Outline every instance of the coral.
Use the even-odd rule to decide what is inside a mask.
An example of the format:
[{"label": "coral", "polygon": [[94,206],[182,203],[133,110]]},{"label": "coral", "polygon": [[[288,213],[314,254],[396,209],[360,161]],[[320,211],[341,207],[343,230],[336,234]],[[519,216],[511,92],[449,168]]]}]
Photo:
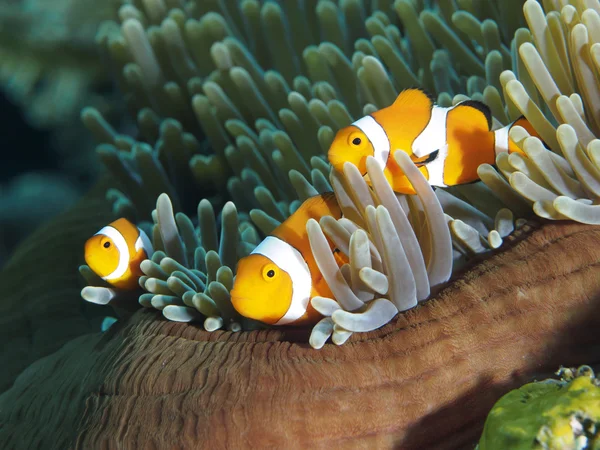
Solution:
[{"label": "coral", "polygon": [[493,407],[486,421],[482,437],[477,448],[479,450],[505,449],[528,449],[535,448],[553,450],[600,449],[600,379],[596,378],[592,369],[588,366],[582,366],[577,369],[562,369],[557,373],[562,376],[560,380],[550,379],[525,385],[503,396]]},{"label": "coral", "polygon": [[[16,110],[5,114],[15,115],[25,130],[32,130],[36,136],[43,136],[43,145],[35,141],[34,146],[43,148],[43,159],[50,162],[47,166],[38,160],[36,166],[46,169],[57,168],[65,180],[60,182],[65,185],[67,180],[80,190],[80,194],[91,188],[102,168],[97,162],[94,150],[95,144],[88,131],[80,124],[79,113],[83,105],[93,105],[120,128],[123,112],[110,85],[110,75],[105,65],[99,58],[95,37],[97,28],[102,21],[116,17],[118,0],[107,0],[99,2],[92,0],[12,0],[0,2],[0,88],[5,102]],[[10,141],[10,133],[4,133],[6,154],[16,151],[33,157],[28,148],[31,143],[31,135],[23,139],[13,129],[15,144]],[[5,157],[2,163],[4,171],[13,176],[11,161]],[[4,233],[11,248],[19,239],[12,239],[13,231]],[[54,199],[48,201],[49,205],[59,203],[61,196],[57,194]],[[63,198],[71,200],[72,192],[67,192]],[[3,222],[7,216],[2,213]]]},{"label": "coral", "polygon": [[532,137],[521,127],[514,127],[511,136],[528,157],[523,157],[517,154],[497,156],[498,172],[488,165],[481,165],[478,172],[482,180],[501,198],[515,197],[515,193],[520,194],[540,217],[553,220],[568,219],[586,223],[600,224],[600,113],[600,78],[598,74],[600,37],[596,31],[600,20],[600,9],[591,2],[543,2],[546,12],[535,0],[527,0],[523,6],[529,29],[519,29],[515,36],[513,53],[516,63],[512,71],[503,71],[499,78],[504,95],[507,116],[512,119],[521,113],[527,118],[553,152],[547,152],[539,139]]},{"label": "coral", "polygon": [[406,312],[380,330],[352,335],[344,346],[327,345],[318,352],[307,346],[307,333],[289,329],[255,331],[251,333],[207,332],[199,327],[157,319],[157,313],[142,308],[128,321],[119,321],[106,332],[71,338],[90,329],[78,329],[69,324],[84,323],[75,266],[82,260],[81,249],[88,236],[113,219],[103,198],[106,183],[68,214],[31,236],[0,274],[3,290],[0,319],[2,334],[1,359],[4,394],[0,395],[0,440],[4,447],[157,448],[281,447],[288,448],[350,447],[418,449],[429,448],[467,448],[479,438],[484,418],[498,397],[535,377],[547,375],[559,365],[598,364],[597,328],[600,285],[600,231],[597,227],[562,221],[544,224],[541,228],[523,227],[507,238],[506,246],[464,272],[433,298]]}]

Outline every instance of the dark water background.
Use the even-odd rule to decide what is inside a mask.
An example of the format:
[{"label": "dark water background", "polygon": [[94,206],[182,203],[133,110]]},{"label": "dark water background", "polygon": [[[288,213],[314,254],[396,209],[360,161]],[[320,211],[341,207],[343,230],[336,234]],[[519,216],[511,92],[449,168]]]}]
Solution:
[{"label": "dark water background", "polygon": [[33,128],[28,124],[19,108],[8,99],[4,92],[0,91],[0,135],[2,139],[2,148],[0,152],[0,185],[4,185],[14,177],[24,173],[32,171],[59,172],[58,160],[54,157],[53,152],[50,132]]},{"label": "dark water background", "polygon": [[[6,92],[0,90],[0,255],[0,268],[4,265],[17,246],[39,226],[67,209],[91,186],[95,179],[95,173],[89,160],[84,165],[72,156],[86,152],[93,157],[93,140],[77,116],[67,121],[62,128],[52,128],[44,129],[31,125],[21,108],[12,102]],[[82,140],[78,139],[82,135],[90,138]]]}]

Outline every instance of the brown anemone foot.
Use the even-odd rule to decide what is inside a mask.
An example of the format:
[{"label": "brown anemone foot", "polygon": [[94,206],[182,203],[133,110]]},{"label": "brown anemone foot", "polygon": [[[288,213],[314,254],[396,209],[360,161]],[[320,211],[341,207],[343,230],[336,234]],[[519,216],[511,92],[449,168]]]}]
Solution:
[{"label": "brown anemone foot", "polygon": [[0,398],[0,440],[5,448],[246,448],[462,448],[477,441],[486,414],[499,396],[531,379],[545,376],[562,365],[595,364],[600,363],[600,227],[556,222],[540,228],[464,272],[435,298],[399,316],[394,322],[375,332],[355,336],[341,347],[330,344],[317,351],[280,331],[208,333],[193,325],[168,322],[155,311],[141,310],[124,324],[118,324],[104,334],[88,335],[75,339],[54,354],[31,365]]}]

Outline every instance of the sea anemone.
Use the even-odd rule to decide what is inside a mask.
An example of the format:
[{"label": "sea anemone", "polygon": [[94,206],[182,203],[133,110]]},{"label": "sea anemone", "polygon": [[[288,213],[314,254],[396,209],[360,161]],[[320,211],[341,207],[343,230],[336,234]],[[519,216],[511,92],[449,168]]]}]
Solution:
[{"label": "sea anemone", "polygon": [[[247,220],[239,221],[237,212],[232,202],[227,203],[221,212],[221,232],[218,238],[216,218],[211,203],[205,199],[198,204],[198,227],[194,226],[191,219],[183,213],[174,214],[172,203],[168,195],[164,193],[157,198],[156,210],[152,213],[154,224],[146,223],[140,224],[151,238],[155,252],[150,259],[143,261],[141,268],[145,275],[139,279],[140,286],[148,293],[139,296],[139,302],[142,306],[161,310],[166,318],[184,322],[200,319],[200,312],[205,316],[204,325],[209,332],[224,326],[239,331],[241,320],[231,305],[228,295],[233,283],[233,273],[231,268],[235,268],[238,258],[247,255],[259,241],[256,230]],[[89,285],[82,290],[82,298],[94,303],[106,304],[121,294],[93,274],[87,266],[83,265],[79,268]]]},{"label": "sea anemone", "polygon": [[[398,312],[411,308],[441,289],[451,276],[453,263],[459,268],[473,255],[498,247],[515,228],[512,212],[505,208],[499,209],[493,219],[450,194],[440,190],[436,193],[403,151],[397,151],[395,157],[417,190],[417,196],[395,195],[385,178],[382,170],[372,157],[368,159],[367,166],[373,189],[365,181],[355,166],[346,163],[343,174],[330,172],[330,183],[345,216],[337,221],[329,216],[322,217],[319,225],[313,218],[306,225],[311,248],[318,265],[335,298],[316,297],[312,300],[314,308],[326,317],[313,328],[309,342],[315,348],[321,348],[329,337],[337,344],[342,344],[355,332],[371,331],[390,322]],[[231,304],[230,295],[238,259],[248,255],[260,241],[259,230],[246,219],[239,221],[235,206],[229,201],[222,210],[220,239],[217,239],[216,217],[210,202],[205,199],[198,204],[197,226],[183,213],[175,214],[169,196],[163,193],[159,196],[152,216],[154,224],[142,224],[154,241],[155,254],[140,266],[145,275],[140,278],[140,286],[147,292],[138,298],[143,307],[159,309],[167,319],[181,322],[202,321],[207,332],[223,328],[233,331],[256,329],[260,324],[240,317]],[[86,265],[79,269],[90,285],[82,290],[83,299],[105,305],[119,293],[92,276]],[[267,236],[280,222],[260,210],[253,210],[250,215],[262,233]],[[304,199],[319,194],[301,174],[291,172],[299,197]],[[339,269],[330,252],[326,236],[349,258],[349,263]],[[464,220],[443,213],[439,195],[449,212]]]},{"label": "sea anemone", "polygon": [[[319,226],[313,218],[307,224],[311,247],[317,263],[336,299],[315,297],[311,304],[325,317],[313,330],[310,340],[312,347],[321,348],[330,335],[336,345],[345,342],[353,332],[365,332],[374,330],[390,322],[398,312],[410,309],[441,290],[450,278],[454,268],[458,270],[474,255],[500,246],[502,242],[515,228],[512,212],[506,208],[498,209],[494,220],[480,212],[476,214],[459,199],[441,190],[434,191],[404,151],[396,151],[394,157],[415,188],[417,194],[413,196],[395,194],[385,179],[382,170],[371,156],[367,161],[367,171],[373,187],[372,191],[355,166],[345,163],[343,176],[332,171],[331,182],[344,214],[342,219],[337,220],[327,216],[321,219]],[[350,258],[349,264],[338,269],[325,241],[326,235]],[[459,213],[474,226],[445,214],[440,203],[440,192],[448,209]]]},{"label": "sea anemone", "polygon": [[[494,21],[480,18],[506,13],[492,8],[461,10],[443,7],[437,15],[424,8],[418,16],[413,3],[399,0],[393,7],[374,11],[355,38],[352,60],[347,56],[352,46],[344,32],[330,34],[342,13],[346,19],[365,15],[361,2],[321,2],[314,11],[325,26],[314,32],[308,47],[299,52],[293,36],[286,34],[297,17],[273,2],[246,1],[225,10],[225,5],[202,7],[192,3],[171,10],[158,4],[125,5],[120,10],[121,26],[107,22],[98,40],[122,72],[121,83],[137,116],[141,138],[154,146],[116,134],[95,110],[84,110],[83,120],[103,144],[97,149],[102,159],[120,182],[121,191],[112,191],[116,214],[139,218],[152,211],[154,200],[161,192],[168,194],[171,223],[175,225],[174,212],[189,209],[190,199],[200,187],[227,185],[229,194],[241,212],[248,211],[257,229],[265,236],[310,196],[330,189],[328,164],[321,158],[337,130],[362,114],[389,105],[401,88],[420,83],[438,94],[438,103],[447,106],[469,97],[452,93],[466,90],[471,97],[487,102],[496,116],[495,127],[507,122],[509,115],[502,102],[503,91],[498,79],[503,69],[511,66],[510,51],[501,41],[517,23],[505,22],[506,29],[500,30]],[[481,176],[491,188],[481,184],[436,190],[444,209],[424,220],[422,211],[410,213],[408,204],[423,209],[418,200],[402,199],[420,237],[418,253],[424,251],[427,259],[437,252],[458,268],[475,254],[500,247],[504,238],[530,214],[530,203],[513,190],[498,190],[483,167]],[[170,319],[185,321],[221,316],[216,309],[199,308],[199,299],[210,300],[210,288],[173,266],[171,271],[154,271],[140,281],[148,293],[139,298],[142,305],[158,307]],[[442,235],[426,226],[431,218],[451,231],[453,247],[450,256],[430,242],[432,236]],[[364,218],[366,204],[358,202],[351,214],[371,241],[378,230]],[[276,30],[287,38],[277,44],[268,39],[268,52],[261,54],[260,40],[264,38],[252,25],[263,24],[267,37]],[[206,280],[207,260],[202,257],[179,268],[201,272]],[[241,328],[231,313],[223,323],[212,319],[204,327],[214,329],[228,323],[231,329]],[[214,289],[228,305],[228,285],[212,278]],[[155,240],[167,234],[183,242],[176,229],[164,232],[155,224]],[[234,274],[236,261],[243,253],[237,252],[221,273]],[[371,198],[361,178],[354,176],[352,186]],[[389,284],[390,272],[374,271],[370,275]],[[159,251],[145,269],[155,268],[166,254]],[[260,236],[253,227],[252,241],[243,243],[249,251]],[[237,26],[234,16],[246,16],[248,28]],[[396,314],[388,307],[385,320],[379,316],[380,327]],[[200,253],[215,260],[214,267],[222,267],[215,254],[205,251]],[[206,153],[203,143],[203,130],[214,154]],[[185,225],[181,235],[194,227],[189,219],[177,222]],[[186,240],[189,254],[199,244],[190,238]],[[239,240],[240,229],[230,228],[232,241]],[[335,193],[356,199],[356,194],[342,193],[339,182]],[[313,243],[319,238],[314,225],[310,224]],[[354,264],[354,286],[360,286],[355,277],[362,268]],[[337,324],[347,339],[352,332]],[[309,14],[309,10],[300,5],[297,14]],[[319,38],[327,36],[333,41],[318,44]],[[364,235],[359,233],[354,241],[365,243]],[[365,306],[354,302],[353,314]],[[179,260],[168,254],[164,264]],[[401,219],[392,215],[396,231]],[[219,204],[223,197],[218,194],[211,199]],[[422,292],[424,287],[423,277],[417,274]],[[350,252],[348,231],[344,247]],[[200,220],[195,235],[203,234]],[[447,47],[436,51],[434,42]],[[337,297],[337,305],[349,304]],[[401,36],[398,26],[404,27],[405,35]],[[568,166],[557,154],[555,160]],[[374,323],[362,327],[370,331]],[[364,32],[371,40],[358,36]],[[371,305],[388,305],[380,301]]]},{"label": "sea anemone", "polygon": [[228,195],[240,211],[278,207],[284,219],[291,213],[290,206],[297,198],[287,173],[294,169],[314,184],[323,181],[321,156],[326,152],[337,130],[366,113],[389,105],[403,88],[420,85],[436,95],[440,104],[448,106],[458,91],[485,101],[498,111],[502,105],[498,75],[511,64],[507,43],[523,17],[511,13],[511,1],[493,9],[485,2],[464,5],[465,9],[456,9],[453,4],[438,6],[435,12],[425,3],[403,0],[370,6],[358,0],[319,2],[313,9],[305,2],[278,3],[249,0],[227,4],[216,2],[164,3],[158,0],[123,4],[119,12],[120,23],[106,22],[97,38],[118,76],[119,84],[139,125],[137,142],[115,133],[97,111],[88,108],[83,115],[84,122],[102,144],[98,154],[121,184],[122,193],[131,199],[143,217],[151,212],[158,185],[151,186],[143,173],[141,157],[161,166],[161,192],[168,192],[176,211],[193,209],[200,188],[227,186]]},{"label": "sea anemone", "polygon": [[[598,228],[568,221],[546,222],[540,228],[524,225],[512,242],[468,268],[434,298],[407,311],[379,330],[352,335],[348,346],[324,345],[319,353],[291,338],[292,332],[286,328],[245,333],[218,332],[209,334],[195,326],[160,319],[148,308],[112,326],[107,333],[83,336],[24,371],[5,395],[0,397],[1,439],[31,446],[116,446],[141,447],[216,445],[302,447],[353,445],[367,447],[464,448],[477,438],[484,415],[503,392],[560,363],[575,364],[597,357],[597,339],[588,331],[598,328]],[[428,2],[396,1],[394,9],[405,15],[402,35],[387,1],[384,14],[374,11],[367,27],[394,44],[419,81],[456,88],[452,94],[437,93],[439,104],[451,104],[454,92],[466,92],[474,98],[482,95],[500,122],[505,114],[502,86],[486,86],[482,73],[489,73],[491,84],[508,65],[501,37],[508,42],[520,17],[513,2],[459,1],[441,3],[436,18],[429,10],[416,14]],[[73,263],[84,236],[107,218],[96,216],[99,202],[80,204],[77,212],[35,237],[2,274],[6,305],[19,313],[1,315],[4,333],[18,322],[19,346],[53,345],[53,349],[72,337],[39,338],[40,321],[49,311],[76,314],[66,288],[73,289]],[[475,254],[483,248],[495,248],[531,207],[516,190],[499,190],[489,183],[436,192],[455,237],[454,256]],[[401,73],[405,66],[379,63],[386,50],[375,50],[375,37],[356,41],[364,55],[351,59],[359,85],[343,107],[331,111],[349,111],[346,121],[380,106],[375,97],[388,101],[387,69]],[[127,174],[121,181],[136,181],[137,166],[128,158],[134,145],[151,153],[173,187],[175,160],[166,157],[179,149],[156,145],[167,114],[146,106],[140,128],[154,139],[146,146],[101,127]],[[177,1],[153,0],[129,4],[120,12],[135,14],[162,62],[178,56],[160,37],[165,15]],[[165,129],[184,139],[194,150],[200,145],[201,166],[215,169],[214,185],[229,183],[216,152],[204,147],[204,139],[189,130],[182,117]],[[132,88],[124,91],[133,112],[144,99],[166,105],[170,103],[146,94],[139,77],[147,75],[133,65],[119,75]],[[158,195],[149,195],[139,204],[131,193],[120,185],[121,193],[110,192],[122,210],[137,214],[138,221],[150,217]],[[198,1],[186,3],[200,17],[203,8],[228,7],[220,16],[230,29],[244,29],[235,3]],[[251,141],[263,131],[268,156],[277,155],[269,138],[279,130],[266,118],[255,128],[253,123],[235,122]],[[371,256],[372,270],[359,269],[359,280],[382,291],[389,274],[377,269]],[[109,43],[116,62],[131,63],[125,40],[115,28]],[[175,114],[190,106],[177,83],[155,90],[172,96]],[[314,88],[311,78],[301,78],[293,87],[308,105]],[[367,299],[366,290],[352,283],[356,265],[340,272],[357,297]],[[11,340],[7,359],[12,363],[8,385],[23,365]],[[322,152],[335,131],[331,125],[320,125],[316,135]],[[364,234],[358,230],[348,247],[353,262],[362,257],[349,249],[366,248]],[[291,211],[300,199],[282,200],[272,194],[279,211]],[[339,92],[324,80],[317,90],[323,99]],[[407,218],[418,216],[419,229],[411,222],[417,240],[427,222],[412,209]],[[179,200],[171,198],[176,225],[176,205],[198,200],[186,198],[174,187]],[[168,76],[175,80],[187,67],[168,65]],[[257,55],[286,41],[270,42],[253,48]],[[260,231],[275,224],[263,210]],[[180,24],[183,9],[174,9],[169,18]],[[383,206],[378,206],[381,225],[389,226]],[[497,48],[495,55],[482,59],[483,48]],[[432,249],[419,241],[424,262]],[[220,140],[218,126],[203,131]],[[495,24],[483,19],[496,16],[508,18]],[[153,187],[133,183],[140,194]],[[239,216],[253,205],[236,205]],[[373,91],[368,108],[361,95]],[[411,42],[423,46],[427,51],[415,52]],[[360,3],[339,1],[340,9]],[[210,48],[188,46],[210,55]],[[427,34],[438,35],[440,49]],[[287,183],[287,173],[272,172]],[[30,298],[30,308],[15,307]],[[325,11],[338,3],[322,2]],[[89,110],[93,125],[100,116]],[[494,190],[503,202],[486,195]],[[346,335],[339,332],[334,341],[342,342]],[[347,314],[361,313],[350,304]],[[469,9],[456,12],[455,3]],[[261,5],[257,2],[245,1],[242,5]],[[473,216],[471,203],[481,214]],[[431,71],[432,53],[437,62]],[[256,89],[247,96],[256,100]],[[315,235],[321,232],[311,223]],[[475,39],[465,38],[467,30]]]},{"label": "sea anemone", "polygon": [[513,42],[514,71],[503,71],[499,79],[503,89],[507,116],[514,119],[520,113],[529,120],[551,151],[546,151],[543,143],[520,127],[511,130],[511,136],[527,156],[500,154],[496,160],[498,171],[487,165],[482,165],[478,172],[482,180],[500,197],[514,196],[515,191],[530,204],[538,216],[552,220],[569,219],[585,223],[600,224],[600,122],[600,79],[598,73],[600,65],[600,37],[596,31],[600,21],[600,11],[579,2],[571,2],[561,7],[555,2],[544,2],[545,13],[540,4],[533,0],[526,0],[523,9],[530,29],[518,29]]},{"label": "sea anemone", "polygon": [[97,189],[69,213],[35,233],[0,274],[0,283],[4,288],[0,331],[8,344],[0,348],[7,369],[0,372],[0,380],[7,391],[0,395],[0,440],[7,447],[97,447],[158,448],[165,446],[212,448],[216,446],[302,448],[352,446],[371,448],[469,448],[479,439],[486,414],[501,395],[559,366],[598,362],[598,338],[592,331],[600,326],[598,311],[600,282],[600,231],[599,227],[558,220],[539,226],[524,225],[504,247],[467,269],[434,298],[404,312],[383,328],[367,333],[355,333],[344,346],[326,345],[318,352],[308,346],[307,338],[286,327],[242,333],[223,331],[208,333],[201,327],[159,319],[154,311],[142,308],[128,320],[120,320],[105,333],[91,333],[83,318],[83,310],[99,309],[94,305],[80,304],[74,268],[86,238],[110,219],[102,191]]},{"label": "sea anemone", "polygon": [[[449,230],[440,205],[429,185],[404,152],[397,152],[394,156],[417,190],[417,195],[409,200],[405,197],[396,197],[375,160],[369,156],[367,163],[368,173],[375,189],[371,191],[356,167],[346,162],[344,168],[344,177],[332,172],[332,183],[345,217],[337,221],[328,215],[318,223],[311,218],[306,225],[312,250],[318,266],[336,299],[317,297],[311,300],[315,309],[325,316],[314,328],[310,340],[312,347],[321,348],[330,334],[334,343],[341,344],[354,332],[370,331],[385,325],[399,312],[416,306],[417,302],[427,299],[432,289],[436,290],[449,279],[452,267],[452,246]],[[339,269],[328,249],[325,234],[349,257],[349,264]],[[413,224],[408,220],[411,215]]]}]

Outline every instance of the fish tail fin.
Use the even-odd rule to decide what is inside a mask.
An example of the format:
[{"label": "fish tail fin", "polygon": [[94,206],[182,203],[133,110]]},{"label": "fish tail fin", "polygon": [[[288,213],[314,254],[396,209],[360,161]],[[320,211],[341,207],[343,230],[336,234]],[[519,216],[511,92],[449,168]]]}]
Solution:
[{"label": "fish tail fin", "polygon": [[514,126],[519,126],[525,129],[529,135],[540,139],[545,147],[548,148],[547,144],[543,140],[531,124],[524,116],[521,116],[508,125],[496,131],[497,133],[501,134],[504,140],[500,148],[498,148],[498,139],[496,140],[497,144],[497,153],[500,151],[507,151],[510,153],[515,153],[525,154],[509,136],[510,131]]},{"label": "fish tail fin", "polygon": [[531,123],[525,118],[526,117],[522,115],[509,125],[509,129],[515,126],[520,126],[524,128],[531,136],[540,137],[539,135],[533,127]]}]

